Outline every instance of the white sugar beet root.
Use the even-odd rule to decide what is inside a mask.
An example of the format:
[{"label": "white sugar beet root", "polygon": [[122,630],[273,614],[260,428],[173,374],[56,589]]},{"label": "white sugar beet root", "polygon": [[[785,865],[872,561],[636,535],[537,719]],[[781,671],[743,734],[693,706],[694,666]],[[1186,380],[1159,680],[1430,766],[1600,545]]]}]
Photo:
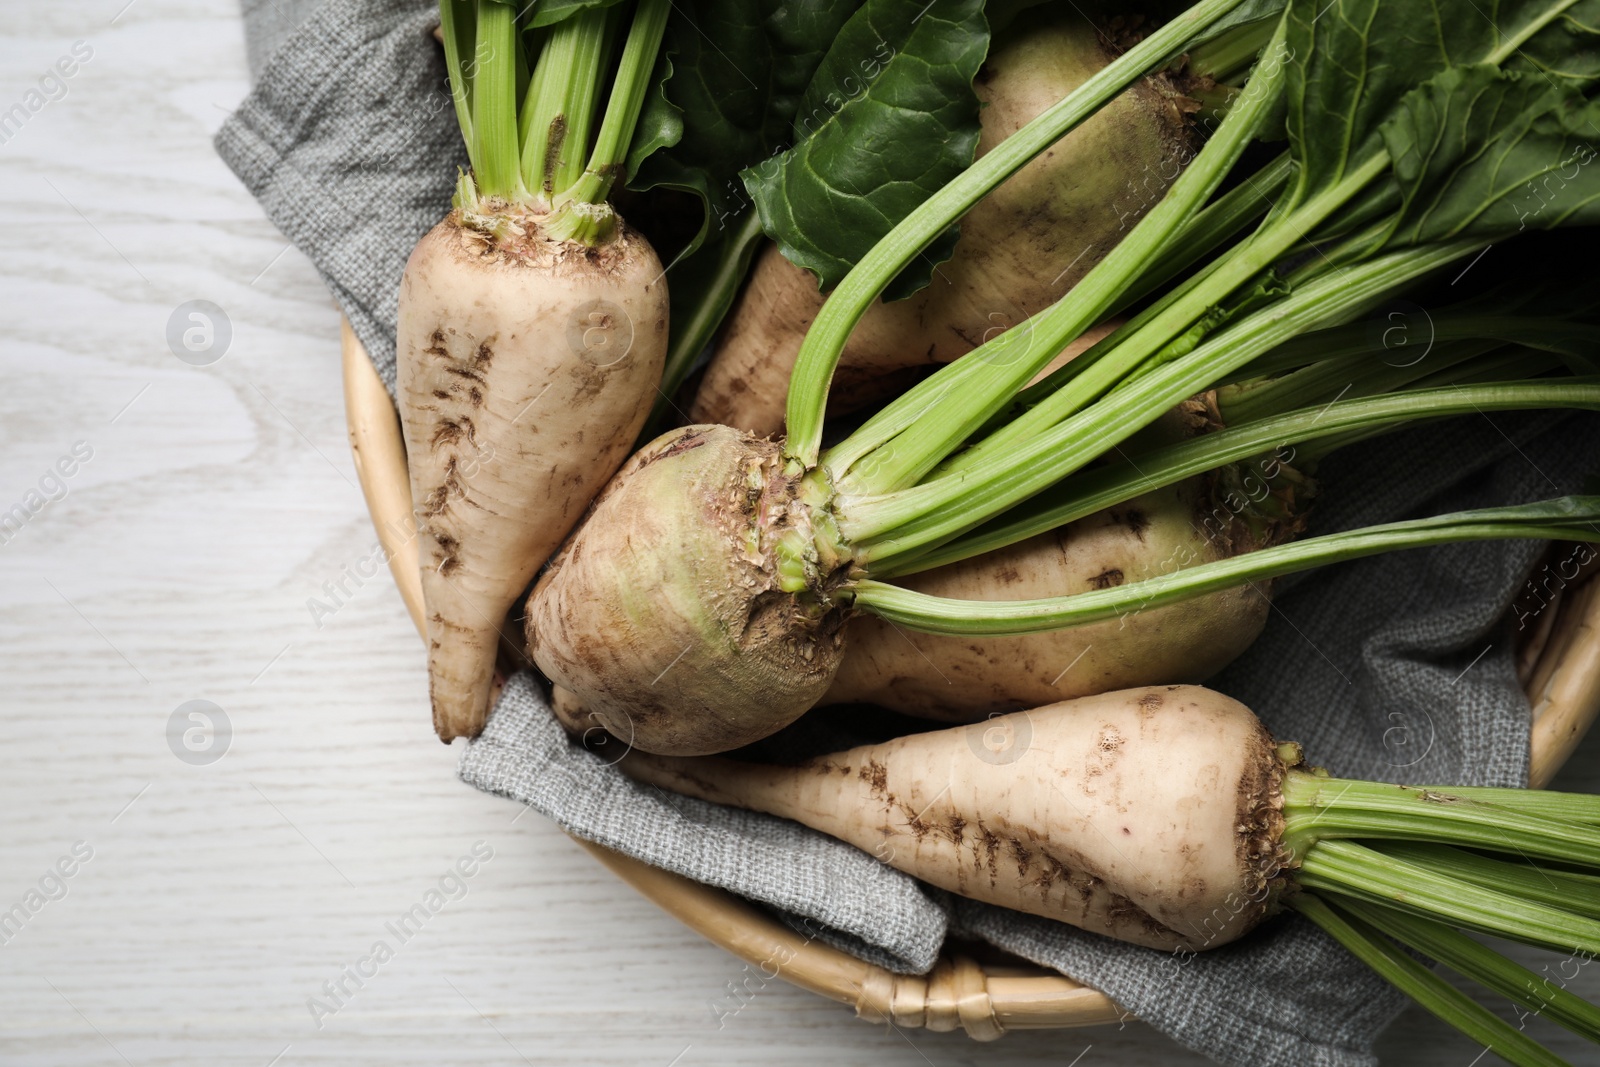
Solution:
[{"label": "white sugar beet root", "polygon": [[1198,686],[1165,686],[1108,693],[779,766],[712,758],[671,759],[632,751],[617,764],[636,779],[703,799],[790,819],[860,848],[892,867],[948,891],[1178,956],[1231,944],[1281,909],[1292,909],[1319,926],[1385,979],[1510,1062],[1528,1066],[1565,1064],[1404,951],[1412,950],[1592,1041],[1600,1040],[1600,1009],[1577,996],[1546,987],[1535,973],[1493,953],[1473,932],[1587,957],[1600,950],[1600,922],[1592,905],[1594,872],[1600,869],[1600,806],[1594,796],[1519,789],[1402,785],[1335,778],[1304,763],[1298,744],[1277,744],[1247,707]]},{"label": "white sugar beet root", "polygon": [[592,247],[540,235],[538,215],[509,206],[497,219],[498,237],[464,225],[456,211],[421,240],[407,264],[399,298],[398,394],[419,533],[428,630],[430,691],[435,727],[441,739],[477,735],[485,721],[497,647],[509,610],[627,453],[647,414],[664,361],[667,333],[667,294],[658,259],[641,235],[621,227],[613,239]]},{"label": "white sugar beet root", "polygon": [[946,890],[1153,948],[1195,950],[1229,943],[1258,923],[1271,908],[1282,824],[1280,786],[1285,770],[1271,738],[1247,707],[1200,687],[1170,686],[1101,694],[993,719],[985,723],[907,736],[785,767],[710,758],[679,760],[632,753],[618,765],[635,777],[684,794],[792,819],[866,850],[890,865]]},{"label": "white sugar beet root", "polygon": [[[950,636],[916,631],[851,606],[850,587],[864,570],[833,534],[833,513],[817,504],[818,483],[797,477],[776,443],[717,425],[672,430],[644,448],[620,470],[534,589],[526,608],[529,655],[558,688],[567,711],[643,750],[674,756],[725,752],[772,734],[818,704],[870,702],[915,715],[960,723],[1070,697],[1141,685],[1202,679],[1231,661],[1255,639],[1269,611],[1268,582],[1238,584],[1174,604],[1145,608],[1135,600],[1112,618],[1020,636]],[[1291,531],[1294,524],[1264,526],[1259,533],[1232,511],[1218,522],[1209,477],[1195,477],[1145,494],[1050,532],[957,563],[896,579],[903,588],[953,601],[1024,601],[1112,589],[1247,553]],[[1147,438],[1163,441],[1193,421],[1177,408]]]},{"label": "white sugar beet root", "polygon": [[[1057,300],[1099,261],[1179,172],[1189,140],[1171,94],[1148,79],[1130,89],[979,202],[961,220],[961,234],[952,258],[938,268],[930,285],[906,300],[874,303],[851,334],[834,377],[829,410],[841,414],[885,399],[903,379],[896,373],[951,361]],[[689,411],[689,422],[728,424],[763,436],[781,430],[790,375],[803,337],[824,301],[812,274],[789,263],[775,247],[765,249],[733,311]],[[1070,92],[1112,58],[1089,23],[1066,19],[997,43],[974,87],[985,106],[981,113],[980,156]]]},{"label": "white sugar beet root", "polygon": [[[1270,611],[1268,582],[1229,588],[1181,603],[1060,630],[1012,637],[956,637],[909,631],[868,613],[852,617],[846,628],[847,652],[823,703],[869,702],[911,715],[962,722],[1075,697],[1143,685],[1201,681],[1232,661],[1256,639]],[[899,579],[897,583],[924,593],[961,600],[1021,600],[1086,592],[1141,580],[1232,555],[1240,547],[1207,519],[1209,495],[1201,478],[1163,488],[1004,549]]]},{"label": "white sugar beet root", "polygon": [[786,474],[777,445],[717,425],[671,431],[642,448],[618,473],[535,587],[526,611],[528,648],[539,669],[570,694],[596,722],[645,751],[693,754],[724,751],[766,736],[799,716],[820,698],[831,680],[841,651],[841,609],[781,590],[776,541],[808,518],[809,511],[793,504],[794,480]]}]

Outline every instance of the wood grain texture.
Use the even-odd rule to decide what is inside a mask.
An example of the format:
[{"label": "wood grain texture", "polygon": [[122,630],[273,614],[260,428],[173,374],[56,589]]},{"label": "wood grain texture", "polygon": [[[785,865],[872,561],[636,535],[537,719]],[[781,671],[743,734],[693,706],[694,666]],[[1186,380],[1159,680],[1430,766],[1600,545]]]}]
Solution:
[{"label": "wood grain texture", "polygon": [[[0,949],[0,1062],[7,1065],[586,1064],[1059,1064],[1185,1067],[1202,1063],[1143,1026],[1008,1035],[995,1044],[863,1024],[829,1001],[751,973],[634,894],[541,818],[458,784],[453,753],[432,740],[420,653],[400,600],[380,567],[317,626],[306,601],[366,562],[375,543],[345,444],[336,313],[309,263],[287,245],[210,150],[209,136],[247,90],[238,8],[229,0],[64,0],[11,7],[0,47],[0,111],[17,101],[80,39],[94,55],[0,150],[0,360],[0,512],[17,503],[78,440],[94,454],[0,552],[0,912],[20,901],[81,840],[94,854]],[[479,840],[494,852],[450,901],[317,1027],[306,1003],[368,951]],[[234,329],[227,355],[210,367],[188,367],[169,352],[164,331],[174,307],[197,298],[221,305]],[[168,718],[193,698],[225,708],[234,732],[225,757],[208,767],[182,763],[168,747]],[[1413,1012],[1383,1039],[1384,1064],[1467,1067],[1480,1050]],[[1590,737],[1556,785],[1600,789],[1600,738]],[[1573,1063],[1596,1063],[1592,1051],[1558,1035],[1553,1042]],[[1600,997],[1600,972],[1588,965],[1573,987]],[[1519,950],[1537,968],[1558,960]]]}]

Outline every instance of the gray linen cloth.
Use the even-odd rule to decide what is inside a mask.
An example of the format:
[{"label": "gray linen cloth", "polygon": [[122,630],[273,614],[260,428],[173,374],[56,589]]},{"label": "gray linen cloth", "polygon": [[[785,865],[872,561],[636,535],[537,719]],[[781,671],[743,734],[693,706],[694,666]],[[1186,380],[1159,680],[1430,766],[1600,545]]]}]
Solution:
[{"label": "gray linen cloth", "polygon": [[[482,736],[464,754],[460,777],[477,787],[525,802],[579,836],[763,903],[787,921],[864,958],[902,972],[926,971],[949,933],[982,939],[1101,988],[1131,1013],[1224,1065],[1365,1067],[1374,1037],[1402,1006],[1402,999],[1318,931],[1294,916],[1275,920],[1243,943],[1186,959],[1129,946],[1059,924],[948,897],[850,848],[784,820],[730,810],[637,785],[611,767],[606,754],[571,743],[554,722],[536,677],[514,677]],[[1296,739],[1337,774],[1396,780],[1519,785],[1526,777],[1529,711],[1512,668],[1517,598],[1541,546],[1518,542],[1467,544],[1379,557],[1280,582],[1271,621],[1255,647],[1211,684],[1253,706],[1279,737]],[[446,211],[456,166],[464,162],[438,51],[428,36],[435,17],[431,0],[245,0],[250,59],[259,83],[215,138],[217,148],[280,229],[313,261],[392,388],[396,290],[409,249]],[[1422,428],[1340,453],[1326,468],[1313,533],[1470,506],[1513,503],[1575,490],[1600,463],[1600,436],[1593,421],[1494,416]],[[848,732],[826,734],[837,719],[807,717],[791,733],[790,753],[857,742]]]}]

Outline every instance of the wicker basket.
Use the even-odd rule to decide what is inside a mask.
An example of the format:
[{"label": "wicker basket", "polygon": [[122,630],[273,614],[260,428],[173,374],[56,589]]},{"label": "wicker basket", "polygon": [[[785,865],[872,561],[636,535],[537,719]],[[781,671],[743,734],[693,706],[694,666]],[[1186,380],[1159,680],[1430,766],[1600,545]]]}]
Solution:
[{"label": "wicker basket", "polygon": [[[765,966],[786,959],[780,974],[792,983],[851,1006],[865,1019],[939,1031],[962,1028],[976,1040],[992,1040],[1009,1029],[1062,1028],[1114,1022],[1126,1016],[1107,996],[1063,976],[1023,963],[981,962],[962,954],[948,954],[925,976],[898,975],[801,936],[742,899],[580,840],[610,870],[677,919],[751,964]],[[1587,574],[1558,591],[1520,650],[1519,674],[1533,705],[1531,782],[1545,786],[1579,743],[1600,709],[1600,584]],[[402,537],[411,502],[402,434],[392,401],[347,322],[342,329],[343,374],[350,444],[365,497],[402,598],[419,630],[424,626],[416,540]]]}]

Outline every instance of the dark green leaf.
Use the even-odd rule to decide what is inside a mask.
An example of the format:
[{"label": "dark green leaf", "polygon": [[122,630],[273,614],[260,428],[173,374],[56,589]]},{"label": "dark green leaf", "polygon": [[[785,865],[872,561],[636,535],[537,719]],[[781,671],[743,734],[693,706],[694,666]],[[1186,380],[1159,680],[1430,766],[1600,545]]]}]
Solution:
[{"label": "dark green leaf", "polygon": [[846,24],[861,6],[861,0],[830,4],[824,0],[810,0],[803,3],[792,2],[776,5],[767,24],[773,44],[772,75],[772,94],[769,112],[769,131],[776,147],[787,147],[789,135],[794,126],[801,99]]},{"label": "dark green leaf", "polygon": [[665,85],[674,77],[675,69],[671,53],[663,47],[652,76],[651,87],[638,119],[626,162],[628,187],[640,191],[668,183],[639,179],[639,173],[651,156],[661,150],[671,148],[680,142],[684,133],[683,110],[666,98]]},{"label": "dark green leaf", "polygon": [[1380,128],[1405,199],[1389,243],[1396,245],[1448,240],[1469,236],[1495,239],[1525,230],[1600,223],[1600,166],[1594,163],[1600,141],[1600,105],[1540,74],[1503,71],[1487,64],[1445,70],[1405,97],[1395,115]]},{"label": "dark green leaf", "polygon": [[[986,0],[985,13],[992,34],[998,35],[1008,28],[1021,16],[1030,9],[1050,4],[1053,0]],[[1180,4],[1177,10],[1181,11],[1186,5]],[[1281,4],[1283,0],[1276,0]]]},{"label": "dark green leaf", "polygon": [[1296,160],[1302,164],[1302,187],[1308,191],[1332,185],[1362,161],[1383,149],[1377,128],[1404,95],[1420,81],[1451,64],[1457,52],[1479,59],[1495,40],[1494,26],[1485,19],[1453,14],[1443,6],[1373,0],[1291,0],[1286,47],[1295,60],[1289,66],[1287,129]]},{"label": "dark green leaf", "polygon": [[[537,28],[551,26],[587,9],[610,7],[620,0],[536,0],[527,23],[528,27]],[[520,7],[525,5],[526,0],[497,0],[497,2],[512,3]]]},{"label": "dark green leaf", "polygon": [[[792,149],[742,173],[766,229],[791,261],[816,273],[826,289],[835,285],[856,261],[911,210],[970,165],[979,138],[978,100],[970,85],[987,52],[989,37],[981,0],[869,0],[842,29],[799,102]],[[949,255],[955,236],[952,230],[892,284],[885,297],[902,296],[926,284],[934,266]]]},{"label": "dark green leaf", "polygon": [[800,97],[840,29],[861,0],[675,0],[662,50],[626,162],[630,187],[640,190],[663,186],[696,194],[705,208],[696,237],[668,268],[672,308],[665,395],[670,395],[727,313],[756,247],[761,230],[748,224],[755,212],[738,178],[739,170],[787,146]]},{"label": "dark green leaf", "polygon": [[1392,114],[1406,93],[1444,69],[1490,61],[1536,65],[1541,62],[1578,78],[1589,67],[1600,69],[1600,59],[1593,55],[1596,0],[1441,0],[1430,3],[1405,3],[1394,0],[1290,0],[1286,48],[1294,60],[1289,66],[1287,127],[1295,157],[1303,166],[1303,193],[1328,187],[1383,148],[1379,126]]},{"label": "dark green leaf", "polygon": [[839,29],[855,9],[856,3],[814,0],[675,0],[652,90],[640,119],[628,158],[629,185],[637,190],[665,186],[698,194],[705,206],[706,219],[693,248],[710,234],[719,234],[750,203],[737,177],[739,170],[786,146],[800,96]]},{"label": "dark green leaf", "polygon": [[1581,0],[1564,11],[1558,19],[1519,48],[1506,64],[1508,68],[1541,71],[1559,80],[1588,85],[1600,76],[1600,0]]},{"label": "dark green leaf", "polygon": [[[1280,17],[1286,5],[1286,0],[1245,0],[1240,5],[1219,19],[1189,42],[1189,51],[1237,31],[1241,27]],[[1173,14],[1182,14],[1181,9]]]},{"label": "dark green leaf", "polygon": [[[1533,70],[1577,88],[1592,84],[1600,74],[1600,0],[1577,0],[1569,6],[1558,3],[1537,3],[1521,17],[1524,25],[1529,27],[1534,18],[1554,14],[1554,18],[1541,19],[1544,24],[1527,40],[1520,41],[1501,66],[1511,70]],[[1523,36],[1517,30],[1510,30],[1510,39]]]}]

